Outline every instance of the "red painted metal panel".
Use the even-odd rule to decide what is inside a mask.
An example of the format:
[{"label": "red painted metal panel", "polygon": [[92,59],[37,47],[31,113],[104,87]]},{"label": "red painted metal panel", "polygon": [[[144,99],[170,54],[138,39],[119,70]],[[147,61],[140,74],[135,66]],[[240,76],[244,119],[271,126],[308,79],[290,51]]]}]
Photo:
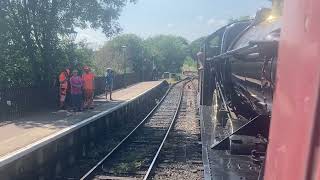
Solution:
[{"label": "red painted metal panel", "polygon": [[318,106],[320,83],[319,85],[320,69],[320,0],[285,0],[283,15],[283,27],[281,37],[277,77],[277,85],[274,98],[268,150],[265,176],[265,180],[295,180],[312,179],[320,179],[319,174],[319,164],[316,162],[320,160],[318,152],[320,143],[316,143],[319,139],[315,132],[316,121],[320,121]]}]

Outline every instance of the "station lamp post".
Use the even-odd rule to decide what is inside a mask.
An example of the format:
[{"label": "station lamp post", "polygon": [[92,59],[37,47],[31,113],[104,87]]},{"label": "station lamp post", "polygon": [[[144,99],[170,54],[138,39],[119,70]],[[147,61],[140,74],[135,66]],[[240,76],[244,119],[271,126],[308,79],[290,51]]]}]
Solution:
[{"label": "station lamp post", "polygon": [[127,85],[126,79],[127,81],[126,74],[126,67],[127,69],[126,64],[127,63],[126,60],[127,62],[126,57],[126,50],[127,46],[125,45],[121,46],[121,48],[123,53],[124,67],[124,77],[123,75],[124,79],[124,85],[125,89]]},{"label": "station lamp post", "polygon": [[147,68],[146,65],[147,67],[147,59],[145,58],[143,59],[142,72],[142,81],[145,81],[145,72]]},{"label": "station lamp post", "polygon": [[154,70],[156,68],[155,61],[155,55],[152,55],[152,64]]},{"label": "station lamp post", "polygon": [[70,42],[71,48],[70,58],[72,59],[73,66],[76,67],[78,63],[78,59],[77,61],[75,54],[75,48],[76,50],[75,44],[74,42],[77,36],[77,32],[72,29],[70,33],[68,34],[68,38]]}]

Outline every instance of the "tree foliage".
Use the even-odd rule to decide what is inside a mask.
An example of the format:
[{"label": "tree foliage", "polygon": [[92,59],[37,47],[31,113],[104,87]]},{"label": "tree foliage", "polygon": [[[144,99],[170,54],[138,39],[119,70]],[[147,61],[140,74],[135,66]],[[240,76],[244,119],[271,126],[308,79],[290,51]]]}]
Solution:
[{"label": "tree foliage", "polygon": [[[84,64],[93,66],[98,75],[102,75],[107,67],[111,67],[120,73],[127,72],[136,72],[142,74],[146,71],[151,72],[153,68],[157,68],[159,72],[179,72],[187,56],[194,57],[196,47],[200,42],[193,42],[190,47],[187,40],[178,36],[161,35],[149,38],[145,40],[133,34],[127,34],[116,37],[108,42],[99,50],[95,52],[87,47],[85,42],[74,44],[72,36],[75,28],[85,28],[90,27],[96,29],[101,29],[108,38],[121,31],[118,21],[121,10],[126,4],[136,0],[26,0],[0,0],[0,70],[0,87],[19,86],[49,85],[63,69],[69,67],[81,69]],[[126,46],[125,50],[121,47]]]},{"label": "tree foliage", "polygon": [[197,71],[197,61],[195,61],[192,57],[188,56],[187,56],[184,61],[184,63],[182,67],[182,71]]},{"label": "tree foliage", "polygon": [[96,52],[95,63],[97,67],[97,72],[102,75],[105,72],[106,68],[110,68],[114,69],[117,73],[123,73],[126,67],[126,72],[140,72],[142,64],[144,48],[142,39],[136,35],[132,34],[126,34],[117,37],[109,41],[100,49]]},{"label": "tree foliage", "polygon": [[[96,52],[95,62],[97,66],[99,74],[103,74],[103,73],[107,67],[111,67],[116,71],[122,73],[124,70],[124,66],[126,66],[127,72],[131,72],[142,73],[142,70],[151,71],[153,67],[157,68],[159,72],[163,72],[167,71],[172,72],[178,72],[180,71],[185,59],[189,53],[189,45],[186,39],[179,37],[175,36],[161,35],[154,37],[149,38],[145,40],[133,34],[126,34],[115,38],[112,40],[107,42],[101,49]],[[124,53],[122,46],[127,46]]]},{"label": "tree foliage", "polygon": [[155,37],[149,38],[145,40],[145,44],[148,57],[147,58],[153,62],[161,73],[166,71],[171,72],[179,72],[187,55],[189,54],[189,45],[187,40],[181,37],[168,35],[160,35]]},{"label": "tree foliage", "polygon": [[0,70],[5,70],[0,73],[0,80],[2,84],[35,84],[40,81],[48,81],[54,78],[61,69],[62,65],[72,64],[80,59],[75,60],[77,52],[69,52],[75,49],[69,45],[73,42],[67,40],[69,35],[73,33],[75,27],[85,28],[89,26],[92,28],[101,28],[105,34],[109,37],[119,32],[121,29],[117,21],[122,7],[128,2],[133,2],[133,0],[40,0],[0,0],[0,48],[1,52],[0,59],[2,66]]},{"label": "tree foliage", "polygon": [[197,61],[197,53],[202,49],[199,49],[203,46],[204,40],[205,42],[206,37],[201,37],[191,42],[189,48],[190,46],[191,58],[195,61]]}]

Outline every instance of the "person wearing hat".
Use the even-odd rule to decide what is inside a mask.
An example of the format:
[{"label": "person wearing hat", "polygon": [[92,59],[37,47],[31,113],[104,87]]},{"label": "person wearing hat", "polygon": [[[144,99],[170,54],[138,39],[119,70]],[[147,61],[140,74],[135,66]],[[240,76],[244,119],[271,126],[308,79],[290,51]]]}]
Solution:
[{"label": "person wearing hat", "polygon": [[74,110],[79,112],[82,111],[82,94],[83,82],[82,78],[78,75],[78,70],[73,70],[72,77],[70,78],[71,92],[72,102]]},{"label": "person wearing hat", "polygon": [[112,97],[113,81],[113,72],[111,68],[107,68],[107,70],[105,74],[106,80],[106,85],[105,89],[106,99],[107,101],[108,93],[109,91],[110,95],[110,101],[112,101]]},{"label": "person wearing hat", "polygon": [[93,109],[93,102],[95,86],[94,83],[95,75],[93,74],[88,66],[84,66],[84,75],[83,73],[82,77],[84,84],[83,83],[84,96],[84,108],[88,108]]},{"label": "person wearing hat", "polygon": [[60,86],[59,90],[60,102],[60,106],[59,104],[60,109],[65,109],[65,102],[67,94],[68,87],[70,74],[70,70],[69,69],[65,69],[64,71],[60,73],[59,78],[59,82]]}]

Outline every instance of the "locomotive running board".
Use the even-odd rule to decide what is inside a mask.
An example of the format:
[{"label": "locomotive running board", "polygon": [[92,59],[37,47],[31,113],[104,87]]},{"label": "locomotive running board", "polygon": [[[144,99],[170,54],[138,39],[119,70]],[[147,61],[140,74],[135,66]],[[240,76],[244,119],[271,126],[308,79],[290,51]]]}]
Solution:
[{"label": "locomotive running board", "polygon": [[269,129],[270,119],[268,115],[259,115],[248,122],[242,126],[226,137],[222,140],[212,145],[211,144],[211,149],[222,150],[228,150],[230,147],[230,137],[233,135],[243,135],[256,136],[257,134],[261,134],[266,137],[268,137],[268,133]]}]

